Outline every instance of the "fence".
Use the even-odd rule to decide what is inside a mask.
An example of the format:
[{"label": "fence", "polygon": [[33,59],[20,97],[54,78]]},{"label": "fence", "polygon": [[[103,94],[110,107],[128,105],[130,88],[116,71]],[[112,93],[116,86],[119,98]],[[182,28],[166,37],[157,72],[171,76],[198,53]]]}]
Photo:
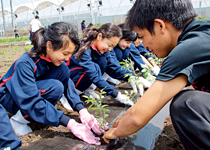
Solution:
[{"label": "fence", "polygon": [[[63,21],[72,23],[78,31],[80,35],[81,31],[80,27],[82,25],[80,24],[82,20],[86,20],[86,24],[93,21],[97,23],[106,23],[111,22],[117,24],[124,22],[125,18],[126,18],[126,14],[117,15],[101,16],[97,16],[97,14],[95,13],[93,14],[94,18],[93,16],[92,18],[90,13],[83,13],[81,14],[76,14],[76,16],[75,18],[75,14],[67,14],[62,16],[62,17],[58,15],[56,16],[52,16],[40,17],[40,22],[41,22],[43,26],[47,26],[55,22],[59,21]],[[31,21],[31,17],[30,20],[19,20],[17,23],[16,21],[16,25],[19,31],[19,35],[22,36],[29,34],[29,25]],[[6,30],[4,34],[3,25],[4,24],[0,24],[0,37],[10,37],[14,36],[14,29],[12,29],[12,27],[11,22],[6,22]],[[210,7],[205,7],[201,8],[195,8],[196,13],[200,16],[204,16],[208,18],[210,18]]]}]

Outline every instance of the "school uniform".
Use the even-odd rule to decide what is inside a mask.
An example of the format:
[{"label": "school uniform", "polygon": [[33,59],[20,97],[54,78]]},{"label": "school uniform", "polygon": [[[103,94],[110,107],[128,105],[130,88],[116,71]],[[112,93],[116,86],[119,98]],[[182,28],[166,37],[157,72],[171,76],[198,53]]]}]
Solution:
[{"label": "school uniform", "polygon": [[210,88],[210,35],[210,20],[204,20],[200,21],[192,20],[185,28],[179,37],[177,45],[169,54],[163,63],[159,74],[156,79],[163,81],[168,81],[177,77],[183,74],[187,76],[188,81],[188,85],[192,85],[196,90],[184,90],[177,94],[174,98],[171,104],[170,108],[170,112],[175,129],[179,136],[186,149],[210,149],[210,109],[210,92],[209,94]]},{"label": "school uniform", "polygon": [[[123,60],[127,60],[125,59],[130,58],[134,63],[134,68],[138,68],[140,70],[144,69],[141,66],[141,64],[145,65],[145,64],[142,59],[139,52],[136,48],[134,44],[132,42],[130,46],[130,47],[127,48],[123,50],[118,46],[117,46],[113,49],[115,53],[116,57],[119,62],[123,62]],[[112,55],[114,55],[113,52]]]},{"label": "school uniform", "polygon": [[[1,116],[0,127],[0,135],[1,133],[0,142],[0,147],[4,146],[10,146],[11,149],[20,149],[18,148],[21,144],[21,141],[16,137],[11,127],[9,118],[5,113],[5,109],[12,114],[15,114],[19,109],[25,119],[31,122],[35,121],[36,122],[44,124],[53,126],[57,126],[62,125],[67,126],[68,122],[70,118],[64,115],[62,111],[57,110],[54,106],[61,97],[64,92],[69,102],[73,104],[73,108],[77,110],[84,108],[83,103],[79,98],[74,88],[74,84],[69,78],[69,74],[68,67],[63,63],[59,66],[55,66],[52,61],[48,59],[41,56],[33,58],[29,57],[28,53],[26,51],[18,60],[14,62],[10,69],[8,71],[2,78],[0,81],[0,112]],[[8,129],[3,127],[8,126]]]},{"label": "school uniform", "polygon": [[136,47],[139,51],[141,55],[142,55],[146,58],[148,59],[149,58],[155,58],[153,54],[148,50],[144,48],[143,43],[140,44],[140,45]]},{"label": "school uniform", "polygon": [[107,83],[102,77],[103,73],[105,72],[114,78],[123,80],[127,81],[128,79],[129,78],[124,78],[124,74],[126,73],[130,73],[129,71],[125,71],[125,69],[121,69],[121,67],[119,64],[119,62],[117,63],[114,61],[109,52],[102,54],[98,51],[94,45],[93,43],[88,50],[83,54],[80,60],[76,59],[74,56],[70,58],[68,62],[65,64],[69,67],[70,71],[70,77],[73,81],[75,84],[75,88],[76,88],[81,91],[83,91],[87,89],[92,83],[96,85],[97,87],[101,89],[105,88],[104,91],[106,91],[106,94],[110,95],[116,98],[118,94],[118,91],[114,89],[114,86]]}]

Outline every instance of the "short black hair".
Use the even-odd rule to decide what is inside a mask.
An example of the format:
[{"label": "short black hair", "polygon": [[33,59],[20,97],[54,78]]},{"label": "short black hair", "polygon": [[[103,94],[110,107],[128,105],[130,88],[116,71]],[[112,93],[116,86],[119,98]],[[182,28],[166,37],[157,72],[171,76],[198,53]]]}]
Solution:
[{"label": "short black hair", "polygon": [[187,23],[190,19],[194,19],[197,15],[190,0],[136,0],[136,1],[132,8],[130,9],[126,18],[126,27],[133,29],[135,25],[136,26],[140,29],[146,28],[152,35],[154,32],[154,21],[156,18],[171,22],[176,29],[180,30],[184,28]]},{"label": "short black hair", "polygon": [[35,19],[39,18],[38,14],[37,16],[36,14]]},{"label": "short black hair", "polygon": [[131,30],[125,27],[125,23],[120,24],[118,25],[122,30],[122,35],[121,39],[125,39],[127,41],[136,41],[137,37],[137,33],[133,30]]}]

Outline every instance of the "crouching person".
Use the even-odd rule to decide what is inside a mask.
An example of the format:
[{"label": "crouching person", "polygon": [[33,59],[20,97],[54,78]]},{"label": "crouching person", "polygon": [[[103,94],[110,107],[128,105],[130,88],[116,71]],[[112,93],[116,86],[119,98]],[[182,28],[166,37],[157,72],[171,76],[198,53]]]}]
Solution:
[{"label": "crouching person", "polygon": [[[69,79],[69,71],[67,66],[63,62],[69,59],[75,49],[79,48],[79,41],[76,32],[70,24],[63,22],[59,22],[53,24],[47,28],[42,28],[35,32],[32,41],[34,46],[30,52],[26,52],[17,60],[13,64],[9,70],[0,81],[0,114],[1,118],[0,123],[1,126],[0,131],[0,148],[20,149],[21,144],[21,140],[16,137],[21,136],[32,131],[27,124],[33,121],[43,124],[54,126],[62,125],[67,127],[75,136],[90,144],[100,145],[98,139],[93,136],[89,126],[93,127],[97,125],[96,119],[86,111],[82,103],[78,106],[79,112],[82,118],[87,118],[82,120],[83,124],[79,123],[65,115],[62,111],[57,110],[54,106],[64,93],[69,93],[69,86],[71,82]],[[5,111],[5,109],[13,115],[10,120]]]}]

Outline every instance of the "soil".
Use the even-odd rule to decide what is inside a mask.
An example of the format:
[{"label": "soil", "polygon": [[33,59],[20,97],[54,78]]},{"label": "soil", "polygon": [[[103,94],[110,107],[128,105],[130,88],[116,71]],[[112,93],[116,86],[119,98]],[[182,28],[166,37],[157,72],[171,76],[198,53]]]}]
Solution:
[{"label": "soil", "polygon": [[[57,127],[47,126],[49,125],[43,125],[36,123],[32,123],[28,125],[32,128],[33,132],[30,133],[21,137],[19,137],[22,141],[22,147],[28,146],[30,144],[36,141],[48,138],[50,139],[56,137],[58,137],[67,136],[75,139],[74,135],[71,133],[69,131],[66,127],[61,126]],[[164,128],[155,145],[155,146],[154,150],[184,150],[184,148],[179,138],[174,129],[169,115],[165,120],[164,124]],[[7,45],[6,47],[4,46],[0,46],[0,77],[2,77],[7,71],[14,61],[18,58],[26,51],[30,49],[30,46],[13,46]],[[67,115],[75,119],[79,122],[80,122],[78,113],[73,111],[68,110],[64,108],[63,107],[60,102],[58,102],[55,107],[60,110],[61,110]],[[11,118],[11,114],[8,113],[8,114]],[[85,100],[82,97],[81,100]],[[98,92],[98,89],[95,91]],[[87,105],[84,106],[87,107]]]}]

